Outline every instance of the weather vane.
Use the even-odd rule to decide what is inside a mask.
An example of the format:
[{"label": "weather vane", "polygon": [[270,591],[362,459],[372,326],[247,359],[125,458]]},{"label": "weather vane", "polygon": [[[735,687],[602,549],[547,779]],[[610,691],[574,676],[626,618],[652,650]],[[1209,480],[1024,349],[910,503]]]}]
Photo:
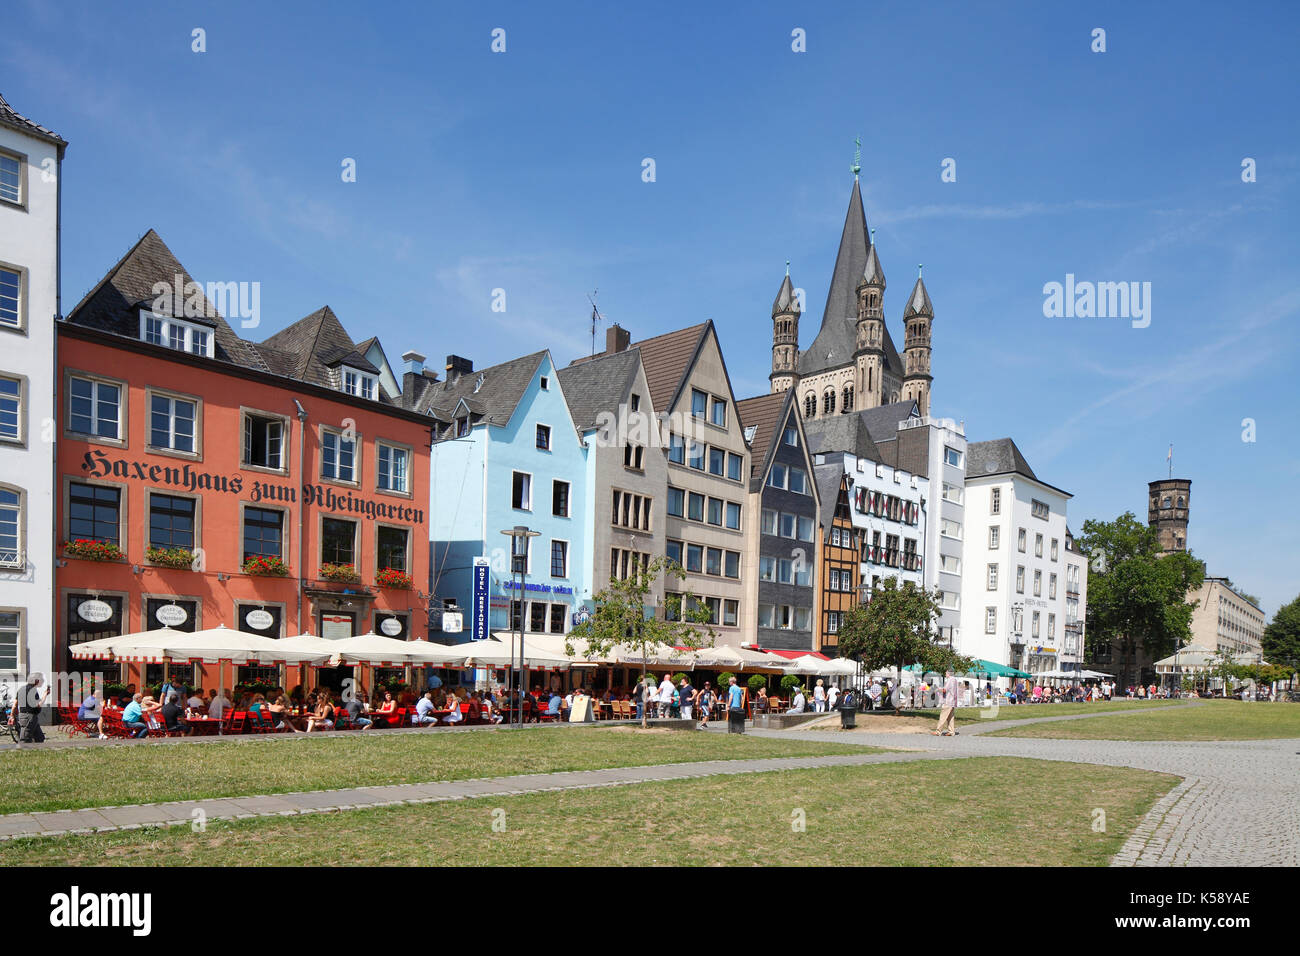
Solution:
[{"label": "weather vane", "polygon": [[861,166],[861,138],[860,135],[855,138],[855,154],[854,163],[851,169],[856,179],[860,172]]}]

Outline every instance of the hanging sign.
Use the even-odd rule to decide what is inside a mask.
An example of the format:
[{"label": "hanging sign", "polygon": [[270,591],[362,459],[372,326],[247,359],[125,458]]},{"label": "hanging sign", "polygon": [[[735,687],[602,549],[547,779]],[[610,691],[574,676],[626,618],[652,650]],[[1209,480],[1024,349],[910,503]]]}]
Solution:
[{"label": "hanging sign", "polygon": [[486,557],[475,557],[473,571],[472,619],[471,640],[484,640],[488,639],[489,621],[489,596],[490,560]]},{"label": "hanging sign", "polygon": [[274,625],[274,617],[267,611],[260,609],[255,609],[246,613],[245,621],[250,628],[257,631],[267,630]]},{"label": "hanging sign", "polygon": [[441,618],[442,631],[446,633],[460,633],[463,629],[463,614],[459,611],[444,611]]},{"label": "hanging sign", "polygon": [[107,603],[97,599],[92,599],[80,603],[77,608],[78,615],[85,621],[92,623],[101,623],[110,619],[113,615],[113,608]]},{"label": "hanging sign", "polygon": [[396,637],[402,633],[402,623],[397,617],[389,617],[380,622],[380,629],[383,634],[392,637]]},{"label": "hanging sign", "polygon": [[188,620],[189,616],[185,608],[175,604],[168,604],[160,607],[155,611],[155,616],[159,622],[168,627],[175,627],[183,624]]}]

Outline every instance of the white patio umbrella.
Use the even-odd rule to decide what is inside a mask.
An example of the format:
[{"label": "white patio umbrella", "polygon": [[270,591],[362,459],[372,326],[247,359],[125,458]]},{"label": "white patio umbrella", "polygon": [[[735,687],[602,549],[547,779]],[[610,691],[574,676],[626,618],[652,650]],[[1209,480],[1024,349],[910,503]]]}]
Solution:
[{"label": "white patio umbrella", "polygon": [[786,672],[792,674],[823,675],[834,673],[828,667],[830,662],[810,655],[804,655],[798,658],[786,662],[785,667]]},{"label": "white patio umbrella", "polygon": [[371,632],[366,634],[327,642],[333,649],[332,661],[348,664],[368,664],[380,666],[400,666],[410,664],[460,664],[468,655],[468,651],[449,645],[434,644],[427,641],[404,641]]},{"label": "white patio umbrella", "polygon": [[148,631],[112,636],[72,645],[70,649],[72,657],[79,660],[108,659],[136,662],[159,663],[166,659],[165,647],[168,640],[188,633],[165,627]]},{"label": "white patio umbrella", "polygon": [[[514,663],[518,665],[519,652],[518,635],[500,631],[488,640],[473,642],[465,648],[466,656],[465,667],[506,668],[511,667],[511,650],[514,649]],[[568,667],[574,662],[572,658],[534,646],[525,634],[523,667]]]}]

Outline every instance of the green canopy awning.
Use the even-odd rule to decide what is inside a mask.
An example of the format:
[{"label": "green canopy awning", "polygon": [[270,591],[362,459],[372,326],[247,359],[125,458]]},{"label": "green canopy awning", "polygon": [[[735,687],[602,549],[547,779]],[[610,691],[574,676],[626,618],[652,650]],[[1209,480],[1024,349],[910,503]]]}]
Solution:
[{"label": "green canopy awning", "polygon": [[[977,658],[970,669],[964,673],[968,676],[1014,677],[1029,678],[1033,676],[1027,672],[996,663]],[[919,673],[922,669],[920,665],[912,665],[903,669],[912,673]]]}]

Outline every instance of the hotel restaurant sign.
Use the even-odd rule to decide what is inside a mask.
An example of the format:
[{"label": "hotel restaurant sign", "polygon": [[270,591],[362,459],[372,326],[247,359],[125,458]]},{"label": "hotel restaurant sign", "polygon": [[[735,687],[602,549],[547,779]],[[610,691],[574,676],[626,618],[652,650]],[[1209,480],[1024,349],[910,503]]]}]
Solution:
[{"label": "hotel restaurant sign", "polygon": [[[143,481],[188,492],[206,492],[239,495],[246,493],[252,502],[294,502],[298,501],[296,489],[290,485],[255,480],[247,483],[243,474],[227,475],[198,471],[189,465],[167,466],[109,457],[101,450],[92,450],[84,455],[81,469],[93,478],[122,478],[135,481]],[[329,511],[361,515],[369,519],[381,518],[419,524],[424,522],[424,509],[378,501],[348,492],[340,493],[327,486],[303,483],[302,502]]]}]

